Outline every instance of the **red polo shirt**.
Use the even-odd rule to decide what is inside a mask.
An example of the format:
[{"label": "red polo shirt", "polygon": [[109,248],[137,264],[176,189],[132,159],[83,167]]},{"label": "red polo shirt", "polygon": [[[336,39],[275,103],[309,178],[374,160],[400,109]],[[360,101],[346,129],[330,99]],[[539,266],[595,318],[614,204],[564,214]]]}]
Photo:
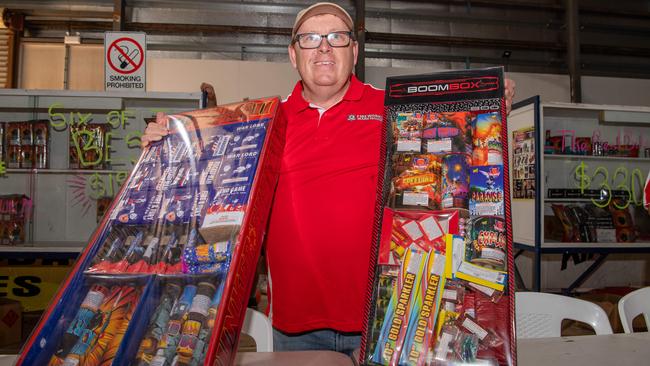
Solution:
[{"label": "red polo shirt", "polygon": [[294,333],[326,328],[347,332],[360,332],[362,329],[377,184],[378,160],[383,114],[384,93],[352,76],[348,91],[340,102],[323,111],[305,101],[302,95],[302,83],[298,82],[292,93],[282,105],[287,122],[286,142],[281,171],[273,205],[267,239],[267,254],[270,279],[270,317],[275,328],[288,333]]}]

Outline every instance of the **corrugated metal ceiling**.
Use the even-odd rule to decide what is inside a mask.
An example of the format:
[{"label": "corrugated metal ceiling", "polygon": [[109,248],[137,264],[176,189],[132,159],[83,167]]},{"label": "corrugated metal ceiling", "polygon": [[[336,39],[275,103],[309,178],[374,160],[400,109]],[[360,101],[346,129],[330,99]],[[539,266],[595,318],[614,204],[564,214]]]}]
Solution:
[{"label": "corrugated metal ceiling", "polygon": [[[437,1],[339,1],[353,15],[358,4],[363,4],[365,15],[365,66],[434,66],[438,68],[456,68],[503,64],[511,71],[561,73],[567,73],[564,1],[500,0],[441,0]],[[286,61],[286,48],[295,13],[314,1],[280,1],[129,0],[124,2],[124,30],[145,31],[148,35],[148,47],[152,57],[175,57],[251,60]],[[579,4],[581,74],[650,78],[650,1],[621,0],[612,2],[582,0]],[[113,30],[115,0],[32,0],[18,1],[4,0],[4,6],[25,16],[25,30],[23,40],[53,41],[60,42],[66,31],[80,33],[84,42],[102,42],[104,31]]]}]

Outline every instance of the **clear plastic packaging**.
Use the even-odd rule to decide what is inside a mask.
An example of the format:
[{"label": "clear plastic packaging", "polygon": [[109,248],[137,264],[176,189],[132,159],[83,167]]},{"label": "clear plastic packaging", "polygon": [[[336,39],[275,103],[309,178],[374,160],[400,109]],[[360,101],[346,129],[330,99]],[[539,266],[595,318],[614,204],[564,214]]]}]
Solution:
[{"label": "clear plastic packaging", "polygon": [[[241,328],[275,186],[284,138],[284,120],[279,114],[279,98],[267,98],[183,113],[157,116],[157,123],[165,125],[170,133],[160,141],[146,148],[78,260],[76,265],[24,347],[17,365],[196,365],[232,362]],[[101,136],[101,127],[91,126],[85,130],[75,131],[75,141]],[[87,162],[93,156],[77,156]],[[126,307],[115,307],[128,299]],[[119,323],[116,310],[122,311]]]},{"label": "clear plastic packaging", "polygon": [[[376,275],[368,295],[367,327],[362,340],[360,363],[366,365],[448,365],[465,364],[508,365],[514,362],[514,322],[509,310],[514,299],[513,265],[510,220],[508,209],[507,132],[502,68],[489,68],[414,76],[392,77],[387,80],[385,144],[383,193],[378,202],[376,221],[381,224],[375,235],[376,262],[371,263]],[[433,257],[443,262],[435,271],[429,264]],[[416,257],[423,258],[426,265],[413,265]],[[391,292],[386,289],[386,284],[392,284]]]}]

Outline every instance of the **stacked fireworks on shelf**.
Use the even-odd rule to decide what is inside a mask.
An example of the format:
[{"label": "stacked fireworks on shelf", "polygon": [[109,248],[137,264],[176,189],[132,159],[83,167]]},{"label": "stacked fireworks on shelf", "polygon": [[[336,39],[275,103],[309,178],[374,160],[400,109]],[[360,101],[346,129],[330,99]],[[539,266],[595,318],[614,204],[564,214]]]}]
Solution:
[{"label": "stacked fireworks on shelf", "polygon": [[283,119],[274,118],[279,104],[278,98],[269,98],[169,116],[159,115],[158,123],[167,123],[170,133],[162,141],[146,149],[79,260],[75,268],[25,347],[17,364],[84,365],[117,365],[160,366],[213,364],[217,358],[224,364],[232,360],[242,322],[275,184],[283,141]]},{"label": "stacked fireworks on shelf", "polygon": [[5,137],[0,139],[0,159],[6,162],[6,167],[13,169],[19,168],[32,169],[45,169],[49,167],[49,125],[47,120],[37,120],[39,121],[14,122],[0,123],[0,137]]},{"label": "stacked fireworks on shelf", "polygon": [[82,124],[78,125],[71,125],[69,128],[70,133],[69,146],[69,169],[110,169],[109,160],[109,136],[110,126],[107,124]]},{"label": "stacked fireworks on shelf", "polygon": [[4,195],[0,197],[0,245],[11,245],[20,244],[25,242],[25,230],[31,214],[32,200],[24,195]]},{"label": "stacked fireworks on shelf", "polygon": [[387,78],[386,112],[387,130],[383,195],[376,220],[381,220],[381,229],[376,232],[377,262],[372,264],[376,274],[368,295],[369,309],[360,358],[362,363],[372,365],[422,365],[476,363],[487,364],[511,364],[514,356],[511,305],[511,242],[507,240],[509,228],[505,166],[507,162],[505,106],[502,68],[493,68],[414,76]]}]

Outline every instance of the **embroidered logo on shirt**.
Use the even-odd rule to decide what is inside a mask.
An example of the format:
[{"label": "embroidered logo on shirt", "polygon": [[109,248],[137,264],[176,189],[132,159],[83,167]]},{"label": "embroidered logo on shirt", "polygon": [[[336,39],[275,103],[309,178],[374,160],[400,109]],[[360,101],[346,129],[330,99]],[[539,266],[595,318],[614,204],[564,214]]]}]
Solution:
[{"label": "embroidered logo on shirt", "polygon": [[382,121],[383,119],[381,115],[379,114],[359,114],[355,115],[353,114],[349,114],[347,118],[348,121],[357,121],[355,120],[363,121],[374,120],[378,121]]}]

